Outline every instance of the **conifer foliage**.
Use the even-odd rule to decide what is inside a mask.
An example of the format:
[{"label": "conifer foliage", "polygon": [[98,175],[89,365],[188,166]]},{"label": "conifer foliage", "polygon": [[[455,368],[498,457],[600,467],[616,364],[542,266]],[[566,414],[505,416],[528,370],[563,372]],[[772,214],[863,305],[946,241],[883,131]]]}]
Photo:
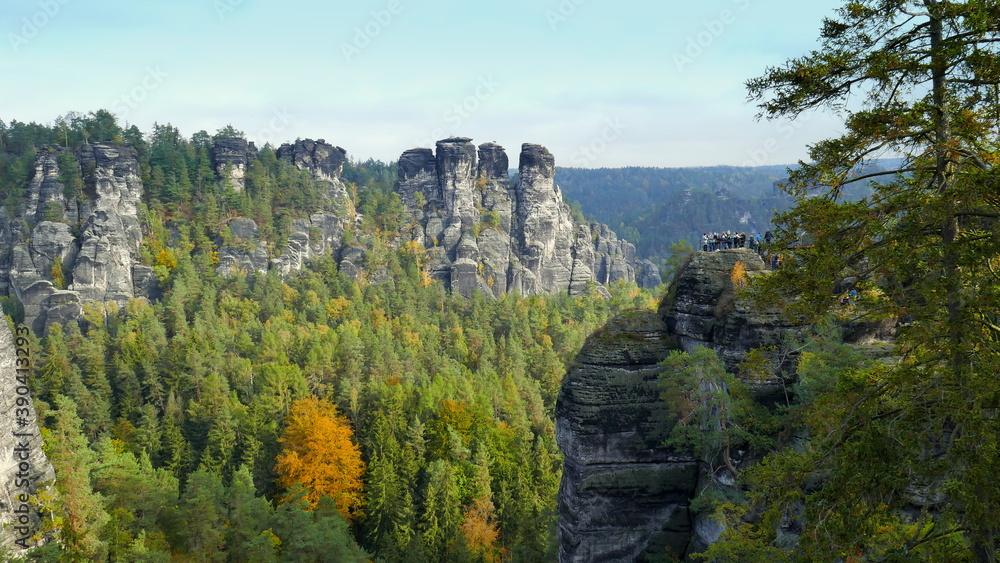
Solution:
[{"label": "conifer foliage", "polygon": [[[899,323],[893,361],[846,365],[828,362],[821,389],[802,387],[797,409],[810,433],[807,441],[766,460],[755,473],[759,500],[769,508],[761,528],[741,537],[773,540],[776,526],[795,514],[802,528],[801,538],[787,556],[809,560],[996,561],[1000,535],[1000,490],[995,471],[1000,462],[1000,420],[997,416],[1000,329],[997,323],[1000,201],[997,197],[1000,127],[1000,3],[994,0],[864,0],[847,2],[822,27],[820,47],[747,83],[765,117],[793,117],[823,107],[844,116],[845,133],[811,146],[809,163],[800,163],[787,188],[796,198],[796,207],[778,217],[779,245],[787,249],[787,266],[756,288],[767,301],[783,303],[796,319],[817,319],[833,311],[856,322],[890,320]],[[881,156],[903,157],[899,169],[871,174],[861,172],[864,163]],[[876,179],[870,196],[852,202],[843,197],[846,186]],[[851,289],[858,293],[845,307],[840,294]]]}]

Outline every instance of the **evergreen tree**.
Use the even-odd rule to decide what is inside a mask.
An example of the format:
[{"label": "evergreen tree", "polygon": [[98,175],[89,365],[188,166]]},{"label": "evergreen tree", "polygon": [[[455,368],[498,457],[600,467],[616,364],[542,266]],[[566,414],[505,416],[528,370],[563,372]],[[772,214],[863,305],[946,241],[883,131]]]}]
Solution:
[{"label": "evergreen tree", "polygon": [[225,504],[226,494],[221,478],[213,473],[200,469],[191,474],[185,488],[180,512],[182,520],[188,523],[183,532],[183,539],[186,546],[186,552],[194,559],[200,561],[226,561],[226,555],[224,551],[225,541],[224,526],[228,516]]},{"label": "evergreen tree", "polygon": [[304,497],[304,490],[296,486],[290,493],[288,500],[280,505],[275,514],[274,528],[281,541],[280,560],[294,562],[330,561],[361,562],[368,561],[368,556],[359,548],[350,535],[346,521],[340,513],[333,500],[324,496],[312,509]]},{"label": "evergreen tree", "polygon": [[257,497],[250,470],[245,466],[237,470],[228,491],[226,503],[228,508],[229,524],[226,530],[225,543],[229,561],[236,562],[275,563],[279,560],[277,555],[279,540],[270,528],[274,511],[266,499]]},{"label": "evergreen tree", "polygon": [[[870,560],[905,557],[909,560],[974,559],[995,562],[1000,534],[1000,486],[993,476],[1000,457],[1000,423],[989,405],[996,404],[997,342],[995,261],[1000,254],[995,232],[1000,211],[995,197],[1000,75],[1000,8],[995,1],[862,0],[845,3],[835,17],[823,21],[820,49],[771,69],[747,85],[766,117],[794,117],[815,108],[833,108],[845,117],[845,134],[810,147],[811,162],[793,172],[788,189],[796,198],[796,207],[777,218],[780,248],[804,237],[810,242],[789,248],[785,268],[767,279],[761,295],[788,303],[791,312],[813,320],[840,306],[833,288],[851,284],[860,294],[854,311],[864,319],[902,319],[896,346],[900,361],[890,369],[884,365],[840,372],[835,390],[820,401],[807,454],[788,453],[764,467],[787,467],[770,475],[788,492],[771,499],[769,524],[791,501],[805,505],[801,550],[816,560],[855,554]],[[903,156],[899,169],[868,174],[861,167],[873,158],[896,153]],[[844,198],[846,186],[877,178],[870,196],[854,201]],[[918,501],[928,509],[911,519],[899,517],[901,508]],[[803,480],[823,476],[819,490],[807,493]]]},{"label": "evergreen tree", "polygon": [[96,458],[82,432],[82,422],[76,412],[76,405],[71,399],[58,395],[54,399],[55,410],[52,414],[53,421],[46,435],[46,454],[58,477],[56,487],[60,495],[60,502],[54,507],[55,517],[54,521],[63,550],[60,560],[73,561],[104,560],[108,553],[108,546],[101,533],[103,527],[110,518],[103,505],[101,495],[93,490],[90,477]]},{"label": "evergreen tree", "polygon": [[462,521],[459,493],[454,468],[445,460],[438,459],[429,465],[427,471],[427,483],[424,491],[423,510],[420,516],[420,537],[427,560],[436,561],[445,561],[450,559],[459,547],[458,540],[461,536],[460,528]]}]

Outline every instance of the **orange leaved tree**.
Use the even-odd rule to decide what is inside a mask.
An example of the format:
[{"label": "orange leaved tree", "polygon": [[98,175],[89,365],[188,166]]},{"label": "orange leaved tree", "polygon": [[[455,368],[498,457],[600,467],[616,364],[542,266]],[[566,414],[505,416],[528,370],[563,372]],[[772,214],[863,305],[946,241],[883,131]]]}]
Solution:
[{"label": "orange leaved tree", "polygon": [[353,432],[346,417],[339,413],[334,403],[311,396],[294,402],[289,411],[284,432],[280,440],[283,448],[277,457],[278,484],[290,490],[298,483],[306,490],[305,498],[313,509],[323,495],[331,497],[340,513],[349,520],[357,513],[362,503],[362,477],[365,467],[359,448],[352,440]]}]

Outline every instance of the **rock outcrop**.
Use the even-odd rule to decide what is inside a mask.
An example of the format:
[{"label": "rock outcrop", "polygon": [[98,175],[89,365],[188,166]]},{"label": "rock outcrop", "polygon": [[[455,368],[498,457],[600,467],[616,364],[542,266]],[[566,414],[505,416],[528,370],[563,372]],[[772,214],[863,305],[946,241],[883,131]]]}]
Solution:
[{"label": "rock outcrop", "polygon": [[246,187],[245,176],[249,168],[250,163],[258,156],[258,150],[253,142],[249,142],[241,137],[230,137],[215,140],[212,151],[212,158],[216,173],[223,183],[228,181],[234,190],[238,192],[244,191]]},{"label": "rock outcrop", "polygon": [[252,219],[244,218],[234,218],[228,222],[227,227],[231,235],[226,244],[221,245],[218,251],[217,273],[225,277],[241,273],[245,275],[253,272],[266,273],[269,267],[270,259],[267,244],[258,238],[258,227]]},{"label": "rock outcrop", "polygon": [[747,303],[736,300],[732,275],[737,262],[741,263],[746,280],[768,269],[762,259],[754,252],[744,249],[734,249],[698,254],[679,273],[673,282],[674,301],[664,314],[669,330],[677,336],[684,350],[689,351],[696,346],[709,346],[717,350],[729,369],[733,368],[744,359],[746,352],[757,347],[779,345],[784,334],[796,327],[776,311],[763,311],[749,307]]},{"label": "rock outcrop", "polygon": [[133,150],[127,147],[104,143],[84,146],[72,153],[87,184],[82,193],[68,198],[62,183],[58,157],[68,150],[51,147],[39,151],[26,200],[16,211],[13,219],[0,221],[0,244],[11,251],[0,262],[0,285],[17,295],[25,309],[25,322],[41,336],[52,322],[64,323],[79,317],[83,303],[114,301],[122,304],[130,298],[147,296],[156,290],[151,268],[141,265],[138,260],[142,236],[138,218],[138,205],[143,191],[137,158]]},{"label": "rock outcrop", "polygon": [[24,550],[36,546],[37,538],[33,538],[40,525],[40,519],[36,508],[38,500],[36,495],[41,489],[50,486],[55,477],[53,469],[43,451],[43,442],[37,422],[35,410],[28,390],[30,369],[19,370],[17,360],[26,357],[27,343],[17,341],[6,323],[0,323],[0,422],[0,544],[13,554],[22,555]]},{"label": "rock outcrop", "polygon": [[[740,276],[760,275],[765,266],[756,253],[741,249],[708,253],[696,252],[675,278],[658,312],[633,310],[618,317],[588,339],[563,382],[556,409],[557,442],[566,456],[559,500],[560,561],[636,561],[655,554],[682,557],[714,540],[710,524],[691,515],[688,505],[702,478],[695,460],[664,445],[664,441],[673,426],[658,384],[659,377],[670,377],[659,364],[672,350],[692,350],[696,345],[714,348],[731,369],[741,362],[749,350],[762,345],[778,344],[787,332],[797,330],[774,311],[758,311],[733,295]],[[765,398],[771,382],[764,382],[757,396]]]},{"label": "rock outcrop", "polygon": [[640,281],[650,288],[660,283],[656,268],[651,263],[636,260],[634,246],[618,237],[604,225],[582,225],[575,222],[555,182],[554,158],[543,146],[531,144],[522,145],[517,185],[510,186],[508,159],[502,147],[491,142],[475,147],[469,138],[457,137],[438,141],[435,152],[425,148],[407,150],[399,159],[398,193],[417,225],[411,236],[427,248],[429,271],[453,291],[467,296],[478,290],[495,296],[514,291],[524,294],[567,292],[576,295],[584,293],[590,283],[607,284],[617,280]]},{"label": "rock outcrop", "polygon": [[665,402],[659,398],[659,362],[678,345],[661,317],[651,311],[635,311],[614,320],[589,339],[564,380],[556,411],[558,444],[566,457],[559,497],[560,561],[641,561],[646,554],[663,553],[667,548],[675,555],[684,555],[690,540],[692,524],[688,506],[698,484],[699,470],[696,460],[677,453],[662,445],[672,426]]},{"label": "rock outcrop", "polygon": [[278,158],[294,164],[299,168],[310,171],[316,178],[334,183],[339,183],[344,164],[346,160],[346,150],[340,147],[327,144],[324,139],[315,140],[307,139],[303,140],[299,139],[293,144],[284,144],[275,152]]},{"label": "rock outcrop", "polygon": [[[273,267],[283,275],[302,268],[306,261],[324,254],[340,254],[344,229],[356,221],[355,210],[341,176],[347,153],[343,148],[330,145],[322,140],[297,140],[294,144],[283,144],[276,152],[277,157],[307,172],[320,184],[321,210],[307,217],[293,220],[285,246],[272,252],[265,241],[258,238],[258,226],[249,218],[233,218],[227,225],[231,236],[225,238],[218,251],[217,273],[224,276],[254,272],[265,273]],[[222,143],[226,146],[231,145],[230,140],[223,140],[216,143]],[[234,165],[228,164],[229,169],[235,170]]]},{"label": "rock outcrop", "polygon": [[[651,262],[636,260],[634,245],[617,237],[606,225],[577,223],[555,183],[554,158],[542,145],[523,144],[516,185],[510,182],[508,158],[503,148],[491,142],[475,147],[467,137],[439,140],[436,151],[414,148],[400,157],[398,192],[413,220],[407,236],[426,247],[427,269],[450,289],[467,297],[478,291],[495,296],[510,292],[533,294],[563,292],[578,296],[592,287],[599,291],[616,280],[635,281],[648,288],[659,284],[658,269]],[[159,293],[154,269],[139,262],[142,238],[137,209],[143,192],[137,156],[132,148],[104,142],[74,150],[48,146],[38,152],[26,200],[0,223],[0,279],[0,293],[15,294],[24,306],[26,322],[41,336],[53,322],[65,323],[78,318],[85,303],[156,297]],[[275,156],[308,173],[319,186],[318,212],[294,220],[280,249],[258,236],[258,227],[250,218],[230,218],[227,234],[220,234],[217,272],[224,276],[276,270],[283,275],[301,268],[306,261],[322,255],[333,255],[344,273],[355,278],[364,275],[365,244],[344,242],[345,230],[358,224],[359,219],[341,175],[346,161],[346,150],[323,141],[306,139],[282,145]],[[221,182],[239,192],[246,189],[246,175],[259,152],[252,142],[235,137],[216,139],[211,150],[212,163]],[[83,188],[70,190],[63,184],[68,176],[83,178]],[[59,170],[73,161],[74,170]],[[367,272],[377,280],[380,272]]]}]

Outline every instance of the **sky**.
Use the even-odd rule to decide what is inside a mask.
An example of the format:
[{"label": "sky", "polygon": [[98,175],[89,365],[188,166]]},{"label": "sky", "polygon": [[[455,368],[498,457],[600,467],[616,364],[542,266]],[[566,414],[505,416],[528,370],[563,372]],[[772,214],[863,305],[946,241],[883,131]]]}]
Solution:
[{"label": "sky", "polygon": [[757,108],[746,99],[745,81],[816,48],[821,21],[843,3],[835,0],[462,0],[4,0],[0,5],[0,120],[48,123],[69,112],[112,111],[120,121],[150,132],[154,123],[171,123],[188,137],[201,129],[213,133],[230,123],[260,145],[313,137],[344,147],[352,159],[396,160],[403,151],[455,135],[503,145],[515,167],[521,143],[542,143],[554,154],[557,166],[581,167],[755,165],[789,164],[807,158],[807,145],[840,132],[837,116],[821,113],[807,115],[794,122],[757,120]]}]

